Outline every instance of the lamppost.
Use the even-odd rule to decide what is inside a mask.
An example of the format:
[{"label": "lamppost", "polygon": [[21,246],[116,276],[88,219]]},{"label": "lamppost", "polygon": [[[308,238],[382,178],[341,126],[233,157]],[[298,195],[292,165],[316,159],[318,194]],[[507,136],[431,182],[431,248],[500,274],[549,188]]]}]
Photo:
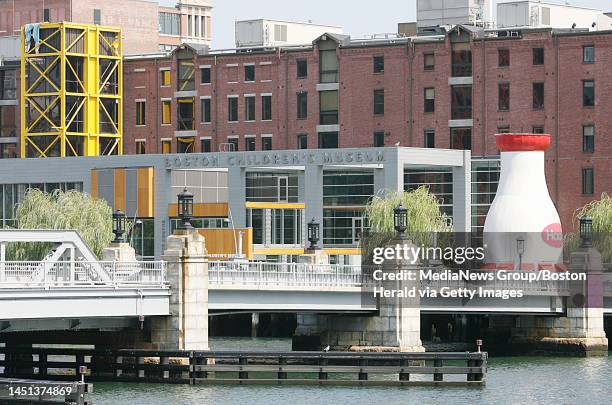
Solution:
[{"label": "lamppost", "polygon": [[190,222],[193,216],[193,203],[194,195],[187,190],[187,187],[182,192],[178,194],[178,213],[181,220],[181,225],[177,228],[183,230],[194,229]]},{"label": "lamppost", "polygon": [[408,210],[400,203],[394,210],[394,228],[396,232],[396,239],[406,239],[406,235],[405,233],[407,229],[407,218]]},{"label": "lamppost", "polygon": [[313,219],[307,224],[307,231],[308,241],[310,242],[310,246],[309,248],[310,250],[314,250],[318,249],[318,245],[317,244],[319,240],[319,223],[315,222],[315,218],[311,218]]},{"label": "lamppost", "polygon": [[581,243],[580,247],[585,248],[592,246],[592,235],[593,231],[592,226],[592,219],[585,214],[579,220],[580,223],[579,228],[580,233]]},{"label": "lamppost", "polygon": [[518,270],[522,270],[522,257],[525,251],[525,240],[519,237],[516,241],[517,252],[519,256],[519,265]]},{"label": "lamppost", "polygon": [[112,231],[115,236],[113,243],[120,243],[124,242],[123,235],[125,233],[126,225],[126,217],[124,212],[120,210],[116,210],[112,216]]}]

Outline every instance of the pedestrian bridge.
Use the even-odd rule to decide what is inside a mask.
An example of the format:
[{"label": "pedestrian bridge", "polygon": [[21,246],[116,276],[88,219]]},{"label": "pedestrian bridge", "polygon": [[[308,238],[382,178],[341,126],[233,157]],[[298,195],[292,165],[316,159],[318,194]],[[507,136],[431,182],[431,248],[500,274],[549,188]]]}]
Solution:
[{"label": "pedestrian bridge", "polygon": [[[288,263],[239,262],[209,262],[209,309],[212,313],[245,312],[299,312],[304,311],[327,312],[375,312],[378,308],[378,302],[368,288],[373,286],[371,276],[362,273],[360,266],[338,265],[321,265]],[[421,298],[421,311],[427,313],[494,313],[517,314],[562,314],[565,310],[565,297],[570,295],[567,282],[540,281],[536,282],[520,281],[495,281],[486,283],[457,281],[422,282],[421,288],[439,289],[444,286],[452,289],[485,287],[491,289],[522,289],[525,297],[512,299],[478,298],[470,300],[463,298]]]},{"label": "pedestrian bridge", "polygon": [[[89,262],[84,260],[43,262],[0,262],[0,333],[9,327],[5,324],[17,325],[13,320],[48,320],[89,319],[92,326],[102,319],[113,319],[108,325],[115,327],[122,324],[120,320],[169,315],[171,288],[167,281],[166,262]],[[209,310],[211,315],[244,312],[284,312],[375,313],[379,304],[371,293],[363,293],[371,282],[369,276],[362,273],[360,266],[226,261],[210,261],[209,266]],[[523,289],[525,297],[509,299],[421,298],[421,311],[425,313],[484,313],[561,315],[565,310],[565,301],[570,294],[567,283],[537,282],[496,282],[486,284],[487,288],[504,289]],[[478,282],[437,281],[421,284],[436,290],[444,286],[452,288],[478,288]],[[612,296],[609,280],[605,287],[606,297]],[[612,312],[612,302],[606,301],[606,312]]]}]

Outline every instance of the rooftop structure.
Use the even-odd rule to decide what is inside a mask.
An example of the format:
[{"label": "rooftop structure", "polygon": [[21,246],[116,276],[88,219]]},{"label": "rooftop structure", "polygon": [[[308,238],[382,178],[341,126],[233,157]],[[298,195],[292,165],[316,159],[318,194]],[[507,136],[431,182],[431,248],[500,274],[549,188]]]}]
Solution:
[{"label": "rooftop structure", "polygon": [[516,27],[531,27],[535,28],[542,27],[565,28],[597,30],[608,30],[612,29],[612,18],[601,11],[603,10],[575,6],[568,4],[561,4],[545,2],[538,0],[520,0],[497,4],[497,28]]},{"label": "rooftop structure", "polygon": [[235,26],[235,42],[237,48],[272,47],[294,45],[309,45],[316,38],[325,33],[329,33],[342,34],[342,27],[317,24],[310,22],[297,22],[263,19],[256,19],[254,20],[248,20],[236,21]]}]

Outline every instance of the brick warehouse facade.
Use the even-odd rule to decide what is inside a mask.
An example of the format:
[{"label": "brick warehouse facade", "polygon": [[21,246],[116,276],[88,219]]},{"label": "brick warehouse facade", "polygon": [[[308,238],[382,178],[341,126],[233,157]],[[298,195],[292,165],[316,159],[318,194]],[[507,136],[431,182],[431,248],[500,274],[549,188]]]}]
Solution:
[{"label": "brick warehouse facade", "polygon": [[[572,228],[571,217],[576,208],[612,190],[610,132],[612,125],[609,109],[611,79],[612,31],[576,32],[536,29],[517,31],[518,36],[504,37],[458,26],[446,35],[377,41],[363,41],[330,34],[317,39],[311,47],[218,53],[187,45],[169,55],[154,55],[126,58],[124,65],[124,154],[228,150],[232,141],[236,150],[286,149],[328,147],[363,147],[377,145],[471,149],[474,160],[498,156],[493,137],[496,132],[546,132],[553,135],[553,144],[545,156],[549,190],[559,210],[565,230]],[[593,106],[589,92],[594,87]]]}]

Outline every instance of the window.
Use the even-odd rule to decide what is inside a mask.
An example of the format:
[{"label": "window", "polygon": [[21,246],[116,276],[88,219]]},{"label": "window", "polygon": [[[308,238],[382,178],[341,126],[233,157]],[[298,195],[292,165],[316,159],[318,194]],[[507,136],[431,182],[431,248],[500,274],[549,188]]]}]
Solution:
[{"label": "window", "polygon": [[300,149],[307,149],[308,147],[308,141],[307,134],[299,134],[297,137],[297,148]]},{"label": "window", "polygon": [[245,78],[245,82],[254,82],[255,80],[255,66],[253,65],[246,65],[244,66]]},{"label": "window", "polygon": [[452,49],[451,72],[453,77],[467,77],[472,76],[472,56],[470,47],[470,43],[452,43]]},{"label": "window", "polygon": [[319,92],[320,104],[320,125],[333,125],[338,124],[338,90],[333,90],[331,91],[323,91]]},{"label": "window", "polygon": [[256,149],[256,140],[254,136],[249,136],[251,137],[245,137],[245,150],[248,151],[255,151]]},{"label": "window", "polygon": [[542,25],[550,25],[550,7],[541,7],[542,13],[541,22],[542,20]]},{"label": "window", "polygon": [[499,126],[497,129],[497,133],[500,134],[510,133],[510,127],[509,125],[505,125],[503,126]]},{"label": "window", "polygon": [[544,83],[542,82],[536,82],[534,83],[533,84],[533,109],[540,109],[544,108]]},{"label": "window", "polygon": [[246,97],[245,98],[245,121],[255,121],[255,96],[248,96]]},{"label": "window", "polygon": [[0,69],[0,100],[16,100],[16,69]]},{"label": "window", "polygon": [[211,82],[211,68],[209,67],[202,67],[201,69],[200,67],[201,84],[210,84]]},{"label": "window", "polygon": [[143,126],[146,124],[145,115],[145,101],[137,101],[136,104],[136,125],[139,126]]},{"label": "window", "polygon": [[193,137],[180,137],[178,138],[177,139],[177,153],[194,153],[195,151],[195,138]]},{"label": "window", "polygon": [[16,158],[17,156],[17,144],[15,143],[0,143],[0,159],[3,158]]},{"label": "window", "polygon": [[229,151],[230,151],[234,152],[239,150],[238,145],[238,138],[236,137],[234,138],[228,138],[227,142],[229,145],[230,146]]},{"label": "window", "polygon": [[587,46],[583,46],[583,63],[594,63],[595,61],[595,50],[594,45],[585,45]]},{"label": "window", "polygon": [[427,113],[433,113],[435,110],[435,89],[433,88],[425,88],[424,91],[424,112]]},{"label": "window", "polygon": [[194,78],[195,70],[193,60],[178,60],[178,74],[177,91],[191,91],[195,90],[195,83]]},{"label": "window", "polygon": [[583,106],[589,107],[590,106],[594,106],[595,104],[595,85],[594,80],[584,80],[583,83]]},{"label": "window", "polygon": [[510,66],[510,50],[508,49],[498,49],[498,66],[501,67],[506,67]]},{"label": "window", "polygon": [[338,83],[338,61],[336,52],[335,48],[331,50],[320,50],[320,83]]},{"label": "window", "polygon": [[595,143],[594,134],[594,126],[592,125],[584,125],[583,128],[583,152],[588,153],[593,153],[594,151],[594,141]]},{"label": "window", "polygon": [[544,126],[533,126],[532,129],[532,133],[535,134],[544,134]]},{"label": "window", "polygon": [[373,72],[376,73],[383,73],[384,71],[384,56],[374,56],[373,59]]},{"label": "window", "polygon": [[180,35],[180,15],[175,13],[159,12],[159,33],[166,35]]},{"label": "window", "polygon": [[287,40],[287,25],[281,24],[275,24],[274,27],[274,39],[275,41],[286,42]]},{"label": "window", "polygon": [[451,128],[451,149],[460,149],[471,150],[471,128]]},{"label": "window", "polygon": [[499,111],[508,111],[510,108],[510,83],[498,83],[498,107]]},{"label": "window", "polygon": [[373,96],[374,114],[377,115],[384,115],[384,89],[377,89],[373,91]]},{"label": "window", "polygon": [[326,206],[344,206],[348,205],[357,206],[365,206],[374,194],[374,173],[370,170],[356,169],[358,170],[324,170],[323,175],[323,204]]},{"label": "window", "polygon": [[201,101],[201,122],[204,123],[210,123],[211,121],[211,99],[209,98],[202,98]]},{"label": "window", "polygon": [[594,194],[594,169],[592,168],[583,168],[582,171],[582,194],[586,195],[590,195]]},{"label": "window", "polygon": [[177,130],[195,130],[194,121],[194,97],[188,98],[177,98]]},{"label": "window", "polygon": [[50,22],[50,10],[48,8],[44,8],[43,13],[43,21],[46,22]]},{"label": "window", "polygon": [[424,147],[427,148],[435,148],[435,133],[433,129],[426,129],[424,132]]},{"label": "window", "polygon": [[169,70],[162,70],[161,72],[160,70],[161,82],[161,86],[170,86],[171,82],[171,71]]},{"label": "window", "polygon": [[262,137],[261,142],[262,140],[262,150],[272,150],[272,137],[270,136],[265,136],[267,137]]},{"label": "window", "polygon": [[238,97],[229,97],[228,100],[228,121],[231,122],[237,122],[238,120]]},{"label": "window", "polygon": [[319,133],[318,140],[318,148],[320,149],[331,148],[338,148],[338,133],[336,132],[322,132],[324,133]]},{"label": "window", "polygon": [[169,140],[163,140],[162,143],[162,154],[167,154],[171,153],[171,141]]},{"label": "window", "polygon": [[163,100],[162,103],[162,124],[171,124],[171,101],[169,100]]},{"label": "window", "polygon": [[306,78],[308,74],[308,69],[307,60],[305,59],[299,59],[296,61],[297,71],[297,79]]},{"label": "window", "polygon": [[262,98],[262,119],[263,121],[267,121],[272,120],[272,96],[270,95],[263,95]]},{"label": "window", "polygon": [[373,146],[376,147],[384,147],[385,143],[385,135],[384,131],[377,131],[373,133]]},{"label": "window", "polygon": [[145,149],[145,141],[143,140],[139,140],[137,141],[136,142],[136,146],[135,151],[136,149],[136,154],[144,154],[146,153]]},{"label": "window", "polygon": [[458,86],[451,86],[451,119],[472,119],[472,86],[468,85],[462,85]]},{"label": "window", "polygon": [[533,48],[532,53],[533,51],[533,65],[543,65],[544,63],[544,48]]},{"label": "window", "polygon": [[451,220],[453,217],[453,174],[452,168],[445,168],[441,167],[435,168],[411,168],[405,167],[403,173],[403,187],[404,191],[412,191],[425,186],[431,194],[436,197],[441,213],[445,213]]},{"label": "window", "polygon": [[425,71],[429,71],[434,70],[435,66],[435,60],[434,53],[425,53],[423,57],[424,59],[424,69]]},{"label": "window", "polygon": [[307,106],[308,108],[307,97],[308,93],[303,91],[297,93],[297,119],[306,119],[307,117]]},{"label": "window", "polygon": [[202,152],[206,153],[211,152],[211,139],[207,138],[204,138],[200,140],[201,146],[201,152]]},{"label": "window", "polygon": [[93,22],[94,24],[101,25],[101,10],[99,9],[94,9],[93,12]]}]

